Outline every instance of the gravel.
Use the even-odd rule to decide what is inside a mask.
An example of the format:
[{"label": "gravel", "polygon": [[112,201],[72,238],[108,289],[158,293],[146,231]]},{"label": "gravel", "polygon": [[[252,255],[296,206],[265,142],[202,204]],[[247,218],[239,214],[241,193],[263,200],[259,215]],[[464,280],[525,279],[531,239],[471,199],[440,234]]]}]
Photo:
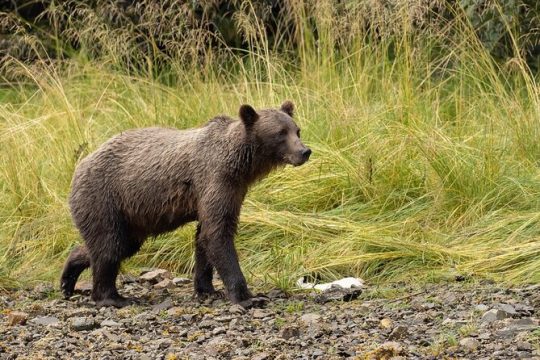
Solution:
[{"label": "gravel", "polygon": [[64,300],[51,284],[42,284],[36,289],[6,291],[0,294],[3,310],[0,314],[0,359],[117,359],[294,359],[427,359],[450,358],[499,359],[540,359],[540,330],[539,326],[540,288],[532,286],[519,288],[505,288],[485,282],[474,283],[466,281],[414,286],[405,284],[367,287],[360,293],[355,289],[355,299],[349,297],[350,293],[334,291],[322,301],[322,294],[307,292],[288,295],[276,289],[266,293],[270,299],[265,308],[246,309],[222,299],[207,299],[201,302],[192,295],[192,283],[187,280],[167,282],[166,287],[154,286],[173,277],[169,273],[150,268],[142,277],[124,275],[120,293],[137,298],[136,304],[123,308],[97,308],[88,297],[88,285],[80,286],[80,293],[69,300]]}]

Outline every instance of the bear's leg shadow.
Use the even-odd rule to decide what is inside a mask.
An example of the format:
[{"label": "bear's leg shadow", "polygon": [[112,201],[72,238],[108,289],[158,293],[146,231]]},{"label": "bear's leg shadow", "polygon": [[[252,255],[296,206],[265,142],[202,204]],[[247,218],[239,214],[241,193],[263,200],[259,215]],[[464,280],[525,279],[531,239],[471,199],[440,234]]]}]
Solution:
[{"label": "bear's leg shadow", "polygon": [[66,299],[73,295],[74,289],[76,283],[78,278],[82,272],[90,266],[90,259],[88,254],[88,250],[85,245],[79,245],[74,248],[71,252],[65,264],[63,272],[61,278],[61,289]]},{"label": "bear's leg shadow", "polygon": [[196,294],[199,298],[203,298],[217,294],[212,283],[213,275],[213,267],[206,254],[206,250],[203,242],[201,238],[201,227],[200,223],[197,227],[195,243],[196,248],[195,253],[194,286]]}]

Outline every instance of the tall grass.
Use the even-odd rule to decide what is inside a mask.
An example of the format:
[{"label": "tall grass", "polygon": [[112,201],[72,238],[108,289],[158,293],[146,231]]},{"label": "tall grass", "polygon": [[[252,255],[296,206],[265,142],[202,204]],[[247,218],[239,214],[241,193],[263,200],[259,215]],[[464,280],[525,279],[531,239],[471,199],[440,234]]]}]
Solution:
[{"label": "tall grass", "polygon": [[[470,25],[458,15],[453,22],[426,24],[421,32],[415,26],[423,8],[403,6],[388,14],[372,10],[369,20],[387,31],[374,37],[355,21],[355,13],[337,15],[331,1],[317,1],[308,27],[307,5],[298,0],[290,3],[298,33],[294,49],[284,42],[271,43],[247,1],[237,20],[249,46],[247,52],[202,47],[195,36],[177,40],[179,52],[167,58],[169,85],[165,85],[156,70],[125,63],[125,56],[117,56],[126,37],[116,37],[92,22],[85,36],[101,28],[98,40],[110,45],[97,56],[88,58],[82,51],[61,62],[37,61],[30,65],[11,60],[2,69],[21,80],[0,91],[0,285],[57,278],[70,248],[81,240],[71,222],[67,202],[72,174],[77,162],[114,134],[133,127],[160,126],[183,128],[198,126],[219,113],[235,115],[240,104],[249,103],[259,107],[278,106],[285,98],[295,101],[297,117],[305,142],[313,149],[313,157],[305,166],[277,171],[251,189],[243,208],[237,242],[243,268],[250,278],[265,285],[291,286],[299,275],[316,274],[328,279],[345,275],[357,275],[373,281],[436,279],[458,273],[516,283],[540,282],[540,144],[539,87],[518,53],[508,64],[496,64],[475,37]],[[147,241],[141,252],[128,262],[128,266],[161,266],[182,273],[192,272],[194,226],[190,225],[176,231]],[[124,49],[137,55],[137,49]],[[196,55],[187,57],[185,49]]]}]

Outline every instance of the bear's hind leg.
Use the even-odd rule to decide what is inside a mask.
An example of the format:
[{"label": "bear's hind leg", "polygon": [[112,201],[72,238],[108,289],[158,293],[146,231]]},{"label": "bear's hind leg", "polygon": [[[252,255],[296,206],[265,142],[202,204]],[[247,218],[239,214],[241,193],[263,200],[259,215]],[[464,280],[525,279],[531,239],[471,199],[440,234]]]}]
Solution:
[{"label": "bear's hind leg", "polygon": [[90,266],[90,261],[87,248],[83,245],[75,247],[71,252],[65,264],[63,272],[61,278],[61,290],[65,298],[70,298],[73,294],[75,285],[79,276],[84,270]]}]

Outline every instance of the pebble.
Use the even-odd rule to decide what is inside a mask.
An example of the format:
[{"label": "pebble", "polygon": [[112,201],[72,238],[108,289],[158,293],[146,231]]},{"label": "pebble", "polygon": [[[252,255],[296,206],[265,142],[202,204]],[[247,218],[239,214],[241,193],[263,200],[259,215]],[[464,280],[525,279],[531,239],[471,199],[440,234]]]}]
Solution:
[{"label": "pebble", "polygon": [[309,325],[320,322],[321,316],[321,315],[313,313],[308,313],[301,316],[300,319],[305,325]]},{"label": "pebble", "polygon": [[479,341],[475,339],[470,337],[466,337],[466,338],[461,339],[459,343],[462,347],[468,351],[473,352],[471,351],[476,351],[480,345]]},{"label": "pebble", "polygon": [[50,316],[40,316],[42,317],[37,317],[30,320],[30,322],[34,324],[48,326],[52,326],[60,324],[60,322],[58,318]]},{"label": "pebble", "polygon": [[246,313],[246,309],[240,305],[238,304],[233,304],[233,305],[229,307],[229,312],[233,314],[244,314]]},{"label": "pebble", "polygon": [[83,317],[76,317],[71,319],[70,320],[70,328],[75,331],[83,331],[90,330],[94,329],[99,326],[95,321],[93,318]]},{"label": "pebble", "polygon": [[495,321],[504,319],[510,316],[509,314],[502,310],[498,309],[491,309],[483,314],[481,321],[484,323],[491,323]]},{"label": "pebble", "polygon": [[153,283],[157,283],[165,279],[171,279],[172,277],[170,272],[166,270],[162,269],[155,269],[157,270],[150,271],[143,274],[140,277],[141,280],[146,281]]},{"label": "pebble", "polygon": [[298,327],[296,326],[286,326],[282,328],[280,334],[282,338],[287,340],[292,338],[296,338],[300,336],[300,331]]},{"label": "pebble", "polygon": [[396,326],[389,335],[388,338],[390,340],[399,340],[404,338],[407,337],[408,333],[408,328],[404,326],[400,325],[398,326]]},{"label": "pebble", "polygon": [[[88,296],[80,295],[67,301],[53,298],[61,294],[49,294],[40,301],[30,289],[0,294],[0,307],[30,313],[26,326],[9,326],[9,311],[0,312],[0,358],[95,358],[112,360],[116,358],[177,360],[188,354],[191,359],[286,359],[288,355],[297,360],[336,358],[387,359],[397,360],[431,358],[511,359],[530,358],[539,355],[534,343],[534,330],[538,329],[539,300],[532,293],[512,292],[494,285],[468,288],[466,284],[438,284],[419,289],[400,285],[395,297],[402,297],[402,293],[414,295],[398,302],[391,301],[366,287],[366,300],[351,303],[335,301],[317,304],[311,294],[287,295],[276,290],[266,308],[245,310],[224,300],[211,302],[204,306],[194,299],[191,286],[172,286],[165,291],[157,290],[152,283],[137,276],[127,284],[118,287],[125,296],[138,298],[137,304],[120,309],[110,308],[95,309]],[[439,343],[451,332],[458,335],[465,332],[469,334],[455,346]],[[504,318],[487,323],[481,321],[480,316],[490,311],[504,313]],[[73,324],[79,317],[92,324],[84,330],[74,330]],[[49,321],[35,320],[52,317],[54,326],[40,327]],[[389,286],[391,292],[399,287]]]},{"label": "pebble", "polygon": [[154,285],[154,288],[161,289],[172,288],[174,285],[170,279],[166,278],[165,279],[159,282]]},{"label": "pebble", "polygon": [[272,313],[272,311],[264,309],[254,309],[252,313],[253,318],[260,319],[262,319],[271,315]]},{"label": "pebble", "polygon": [[516,346],[518,351],[531,351],[533,348],[534,347],[530,344],[532,343],[522,341],[518,341]]},{"label": "pebble", "polygon": [[19,311],[13,311],[8,314],[8,325],[11,326],[18,325],[22,325],[26,324],[29,315],[27,313]]},{"label": "pebble", "polygon": [[187,278],[179,277],[175,277],[172,279],[172,283],[177,286],[182,285],[188,284],[191,283],[191,280]]},{"label": "pebble", "polygon": [[114,327],[121,326],[121,324],[113,320],[108,319],[103,321],[102,321],[100,325],[103,327]]},{"label": "pebble", "polygon": [[155,312],[159,312],[163,310],[167,310],[172,307],[173,307],[173,303],[171,298],[168,298],[163,301],[157,304],[152,306],[152,310]]},{"label": "pebble", "polygon": [[389,329],[392,328],[393,324],[393,321],[391,319],[387,318],[383,318],[380,322],[379,324],[381,328],[385,329]]}]

